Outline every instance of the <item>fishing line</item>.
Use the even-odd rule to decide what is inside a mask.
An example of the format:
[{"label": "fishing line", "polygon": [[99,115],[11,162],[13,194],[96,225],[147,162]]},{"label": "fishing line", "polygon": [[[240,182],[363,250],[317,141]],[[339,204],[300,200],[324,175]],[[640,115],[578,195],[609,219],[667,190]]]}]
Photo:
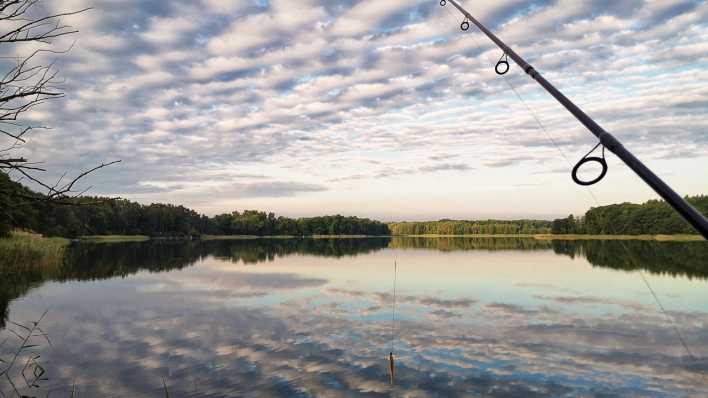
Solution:
[{"label": "fishing line", "polygon": [[394,354],[395,346],[396,326],[395,324],[396,320],[395,316],[396,312],[396,295],[397,273],[397,262],[394,258],[394,271],[392,305],[391,335],[391,350],[389,356],[389,367],[390,383],[393,387],[395,376],[395,365]]},{"label": "fishing line", "polygon": [[[681,331],[679,326],[673,317],[668,312],[665,308],[658,295],[653,288],[642,269],[640,264],[636,262],[625,242],[621,238],[617,240],[622,248],[622,249],[632,265],[636,266],[638,274],[639,274],[644,284],[650,293],[660,311],[671,326],[679,341],[691,360],[695,360],[695,358]],[[619,236],[626,232],[628,225],[626,222],[621,229],[614,229],[614,235]],[[599,202],[595,199],[598,206],[601,206]],[[597,146],[588,153],[588,154],[595,150]],[[591,189],[587,187],[589,191]]]},{"label": "fishing line", "polygon": [[[620,237],[617,241],[621,247],[631,264],[637,268],[637,271],[646,287],[650,293],[660,311],[671,326],[679,341],[691,360],[696,360],[684,337],[679,326],[673,317],[668,312],[665,308],[658,295],[653,288],[642,269],[640,264],[634,261],[634,258],[626,244]],[[611,232],[616,236],[619,236],[625,233],[628,226],[629,225],[625,223],[622,229],[615,229]],[[598,206],[601,206],[599,202],[595,199]],[[589,187],[587,187],[590,192],[592,192]]]},{"label": "fishing line", "polygon": [[[572,163],[555,139],[541,121],[539,117],[523,98],[520,93],[507,78],[506,74],[510,69],[507,52],[504,52],[496,63],[495,68],[496,74],[502,77],[505,83],[514,93],[519,100],[524,106],[548,139],[558,151],[572,170],[571,175],[573,181],[579,185],[587,187],[596,183],[603,179],[606,175],[608,170],[608,166],[605,158],[604,145],[602,147],[602,157],[590,157],[589,155],[602,144],[598,143],[591,151],[577,162],[573,168]],[[578,173],[581,167],[588,163],[598,163],[601,167],[601,171],[598,176],[590,180],[582,180],[578,177]],[[482,44],[479,41],[476,34],[471,34],[472,38],[480,49],[481,53],[484,52]],[[598,203],[596,196],[589,188],[588,191],[594,202]],[[447,7],[443,7],[454,20],[458,20]],[[465,17],[465,23],[469,18]],[[464,32],[468,29],[462,29]],[[490,55],[487,55],[488,60]]]},{"label": "fishing line", "polygon": [[396,295],[397,273],[397,262],[394,258],[394,274],[393,285],[392,308],[391,332],[391,355],[394,351],[395,345],[395,334],[396,328],[395,329],[396,316],[395,318],[396,312]]},{"label": "fishing line", "polygon": [[[573,168],[572,177],[575,182],[582,186],[584,186],[596,205],[601,206],[599,201],[590,186],[600,181],[607,174],[607,165],[605,157],[605,147],[599,141]],[[509,68],[502,71],[498,69],[500,63],[507,62],[505,52],[496,64],[495,70],[501,77],[532,116],[540,128],[565,160],[569,166],[572,164],[569,159],[549,132],[536,114],[508,79],[505,75]],[[646,277],[642,271],[640,265],[638,265],[638,271],[644,283],[654,299],[659,309],[669,322],[685,350],[691,359],[695,358],[678,326],[673,318],[668,313]],[[594,179],[590,180],[579,180],[577,173],[581,166],[590,162],[595,162],[600,164],[602,168],[600,175]],[[631,259],[632,255],[622,239],[618,240],[626,255]],[[599,146],[602,146],[602,157],[589,157]],[[470,35],[475,41],[483,53],[483,47],[477,39],[476,35]],[[454,16],[449,9],[448,12],[456,22],[458,18]],[[440,5],[447,9],[441,0]],[[462,23],[467,22],[467,17],[465,17]],[[623,230],[628,227],[625,223]],[[464,32],[468,30],[461,27]]]},{"label": "fishing line", "polygon": [[[644,284],[649,291],[660,311],[664,316],[674,331],[681,344],[691,360],[696,360],[684,337],[676,321],[668,312],[665,308],[658,295],[653,288],[641,268],[641,264],[635,262],[634,258],[623,240],[621,238],[617,240],[630,261],[636,268]],[[625,224],[621,230],[614,229],[615,235],[620,235],[626,231],[628,224]]]},{"label": "fishing line", "polygon": [[[505,83],[511,90],[525,107],[536,123],[559,153],[566,162],[569,168],[572,168],[572,163],[560,146],[542,122],[536,113],[528,104],[517,90],[507,78],[506,74],[510,68],[508,65],[507,56],[505,52],[496,64],[495,68],[495,72],[500,75]],[[469,32],[473,34],[469,35],[474,40],[481,54],[485,53],[485,49],[482,43],[478,39],[476,33]],[[595,203],[599,206],[599,203],[593,191],[588,187],[586,187],[589,194]],[[456,22],[457,18],[448,7],[441,7],[446,10],[448,15]],[[507,64],[506,70],[504,70],[501,74],[498,68],[500,62],[506,62]],[[486,57],[490,61],[492,61],[487,53]]]},{"label": "fishing line", "polygon": [[[524,106],[540,128],[565,161],[570,168],[572,163],[560,146],[542,122],[536,113],[524,99],[520,93],[507,78],[506,73],[509,71],[507,54],[505,52],[498,61],[495,67],[495,72],[502,77],[503,80]],[[595,194],[589,186],[597,182],[603,178],[607,171],[607,167],[605,159],[604,146],[602,146],[602,156],[601,161],[603,166],[603,170],[599,177],[593,180],[591,184],[586,184],[578,179],[576,174],[582,164],[601,158],[587,157],[602,143],[599,143],[574,166],[572,175],[573,179],[580,181],[580,185],[584,186],[594,202],[597,206],[601,206]],[[484,53],[484,47],[479,41],[476,34],[470,35],[480,49],[480,53]],[[501,74],[498,68],[500,63],[507,63],[506,69]],[[443,7],[456,22],[457,19],[447,7]],[[465,21],[468,19],[465,16]],[[489,54],[487,58],[489,61]]]},{"label": "fishing line", "polygon": [[[573,167],[572,178],[579,185],[584,186],[587,191],[595,203],[598,207],[602,206],[600,202],[590,186],[600,181],[607,174],[607,164],[605,158],[605,149],[602,145],[602,158],[588,156],[597,149],[602,143],[598,143]],[[672,326],[679,340],[691,359],[695,359],[676,323],[666,310],[640,268],[638,269],[641,278],[653,297],[660,310]],[[553,138],[548,132],[538,117],[535,113],[524,100],[520,94],[508,80],[506,76],[502,76],[503,79],[532,115],[538,124],[561,154],[570,167],[571,162]],[[595,179],[588,181],[580,180],[577,175],[579,168],[584,164],[590,162],[595,162],[600,163],[602,167],[602,171]],[[630,250],[620,238],[618,242],[627,256],[631,258]],[[627,224],[625,224],[622,232],[627,229]],[[616,235],[622,235],[618,232],[615,232]]]},{"label": "fishing line", "polygon": [[672,326],[680,341],[683,347],[686,351],[691,359],[696,360],[692,352],[686,342],[683,335],[672,317],[668,313],[665,309],[658,296],[653,289],[646,278],[644,274],[640,268],[639,273],[646,286],[651,293],[656,303],[659,307],[664,315]]},{"label": "fishing line", "polygon": [[[501,76],[504,81],[515,94],[520,101],[526,108],[541,129],[569,166],[571,168],[572,163],[560,146],[541,121],[536,113],[528,104],[521,95],[511,83],[506,76]],[[591,188],[584,184],[579,184],[584,186],[586,190],[596,204],[600,206],[599,202],[595,194]],[[582,163],[578,163],[573,169],[572,177],[575,181],[577,171]],[[595,182],[599,181],[606,174],[607,170],[606,166],[605,166],[601,175],[597,178]],[[588,154],[592,153],[600,144],[599,142]],[[603,162],[604,160],[604,145],[603,147]]]},{"label": "fishing line", "polygon": [[[575,165],[572,171],[571,176],[574,182],[579,185],[584,186],[588,186],[593,185],[603,179],[607,172],[608,168],[607,163],[605,157],[605,148],[606,147],[602,146],[602,157],[592,156],[588,156],[591,154],[602,144],[598,143]],[[596,178],[589,180],[581,180],[578,176],[578,172],[580,168],[585,164],[592,162],[597,163],[601,165],[601,172]]]}]

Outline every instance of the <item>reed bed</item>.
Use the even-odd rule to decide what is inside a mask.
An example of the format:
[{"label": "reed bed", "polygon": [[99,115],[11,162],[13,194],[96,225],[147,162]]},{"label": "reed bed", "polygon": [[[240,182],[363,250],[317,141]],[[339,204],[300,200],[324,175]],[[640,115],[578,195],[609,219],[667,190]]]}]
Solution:
[{"label": "reed bed", "polygon": [[88,236],[84,236],[80,237],[81,241],[84,241],[92,243],[108,243],[131,242],[140,242],[150,240],[150,236],[140,235],[92,235]]},{"label": "reed bed", "polygon": [[0,270],[4,270],[21,269],[27,267],[51,267],[60,264],[69,241],[63,238],[45,238],[38,235],[21,232],[14,232],[9,238],[0,239]]}]

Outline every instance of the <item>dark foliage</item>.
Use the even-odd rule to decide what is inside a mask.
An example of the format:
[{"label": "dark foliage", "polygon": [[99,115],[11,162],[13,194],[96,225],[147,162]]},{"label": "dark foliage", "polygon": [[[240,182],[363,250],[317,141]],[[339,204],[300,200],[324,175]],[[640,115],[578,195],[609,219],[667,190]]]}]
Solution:
[{"label": "dark foliage", "polygon": [[481,220],[477,221],[449,220],[445,220],[426,222],[408,222],[390,223],[389,226],[393,235],[422,235],[426,234],[447,235],[499,234],[534,234],[549,233],[551,229],[551,222],[543,220]]},{"label": "dark foliage", "polygon": [[294,235],[298,236],[321,235],[389,235],[389,230],[386,224],[373,220],[354,217],[345,217],[340,215],[293,219],[282,217],[277,217],[272,213],[267,213],[251,210],[247,210],[242,213],[236,212],[218,215],[211,219],[211,233],[226,235]]},{"label": "dark foliage", "polygon": [[84,196],[71,200],[72,205],[60,204],[49,201],[25,201],[18,199],[21,195],[32,195],[31,191],[8,179],[4,174],[0,173],[0,202],[3,206],[0,215],[0,234],[12,227],[33,230],[47,236],[72,237],[90,235],[145,235],[153,237],[191,237],[205,234],[222,235],[294,235],[298,236],[321,235],[389,235],[388,225],[380,222],[357,217],[329,216],[295,219],[276,216],[272,213],[250,210],[208,217],[185,207],[168,204],[156,204],[144,205],[126,200]]},{"label": "dark foliage", "polygon": [[708,270],[705,265],[708,264],[708,242],[664,242],[633,240],[624,241],[620,240],[553,240],[552,245],[555,253],[567,255],[571,257],[585,257],[594,266],[630,271],[637,270],[644,270],[658,274],[703,279],[708,278]]},{"label": "dark foliage", "polygon": [[[572,216],[562,219],[553,220],[551,231],[555,234],[600,234],[617,235],[621,234],[632,235],[647,234],[651,235],[662,234],[696,234],[695,230],[674,211],[666,202],[658,200],[651,200],[642,204],[624,203],[592,208],[585,213],[584,217],[576,219]],[[702,195],[701,196],[687,197],[687,200],[703,214],[708,215],[708,196]]]}]

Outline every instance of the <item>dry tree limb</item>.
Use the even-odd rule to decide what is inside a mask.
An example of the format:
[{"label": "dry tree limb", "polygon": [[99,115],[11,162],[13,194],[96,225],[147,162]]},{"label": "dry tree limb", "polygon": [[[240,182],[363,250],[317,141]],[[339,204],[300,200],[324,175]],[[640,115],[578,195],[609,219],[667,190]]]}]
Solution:
[{"label": "dry tree limb", "polygon": [[53,185],[42,180],[37,174],[47,170],[38,164],[24,157],[16,154],[31,137],[32,130],[48,128],[21,121],[23,114],[50,100],[65,96],[59,85],[58,72],[53,62],[43,62],[40,56],[46,53],[53,54],[64,54],[71,50],[73,43],[68,49],[60,50],[45,47],[52,44],[53,39],[74,34],[79,31],[62,22],[62,18],[83,13],[90,9],[40,15],[42,0],[0,0],[0,49],[20,43],[33,42],[43,46],[27,55],[5,59],[15,59],[0,64],[7,67],[6,72],[0,72],[0,138],[10,142],[0,145],[0,173],[13,174],[41,188],[44,192],[33,194],[0,190],[0,195],[4,194],[32,201],[40,200],[66,204],[76,204],[75,198],[85,193],[89,189],[75,190],[76,184],[86,176],[100,169],[120,162],[119,160],[101,164],[82,172],[70,181],[64,183],[65,173]]}]

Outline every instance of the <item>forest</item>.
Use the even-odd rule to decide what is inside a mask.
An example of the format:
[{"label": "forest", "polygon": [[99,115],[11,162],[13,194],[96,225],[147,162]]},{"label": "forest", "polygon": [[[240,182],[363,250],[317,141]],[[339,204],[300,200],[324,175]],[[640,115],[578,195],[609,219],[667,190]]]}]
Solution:
[{"label": "forest", "polygon": [[[34,192],[10,180],[5,173],[0,173],[0,236],[7,235],[12,228],[30,230],[48,236],[77,237],[91,235],[144,235],[152,237],[194,237],[204,235],[251,235],[260,236],[277,235],[300,236],[323,235],[413,235],[550,234],[646,235],[667,234],[694,234],[692,228],[663,201],[651,200],[641,204],[625,203],[591,208],[581,217],[570,216],[552,221],[542,220],[487,220],[475,221],[443,219],[438,221],[386,223],[369,219],[337,215],[305,218],[290,218],[255,210],[236,211],[209,217],[181,205],[155,203],[146,205],[128,200],[86,196],[71,199],[66,203],[29,199],[36,196]],[[687,198],[702,214],[708,214],[708,195]]]},{"label": "forest", "polygon": [[[696,234],[695,230],[674,211],[666,202],[659,200],[651,200],[641,204],[627,203],[616,204],[592,208],[587,211],[584,216],[576,218],[572,215],[565,218],[553,220],[550,231],[555,234],[586,234],[609,235],[621,235]],[[704,195],[685,198],[704,215],[708,215],[708,196]]]},{"label": "forest", "polygon": [[145,205],[127,200],[85,196],[72,199],[67,203],[60,203],[22,198],[34,196],[33,192],[8,179],[5,174],[0,173],[0,235],[7,235],[12,228],[26,229],[48,236],[74,237],[92,235],[146,235],[152,237],[194,237],[204,235],[288,235],[299,236],[322,235],[389,235],[390,231],[385,223],[363,218],[336,215],[294,219],[254,210],[236,211],[209,217],[180,205],[154,203]]}]

